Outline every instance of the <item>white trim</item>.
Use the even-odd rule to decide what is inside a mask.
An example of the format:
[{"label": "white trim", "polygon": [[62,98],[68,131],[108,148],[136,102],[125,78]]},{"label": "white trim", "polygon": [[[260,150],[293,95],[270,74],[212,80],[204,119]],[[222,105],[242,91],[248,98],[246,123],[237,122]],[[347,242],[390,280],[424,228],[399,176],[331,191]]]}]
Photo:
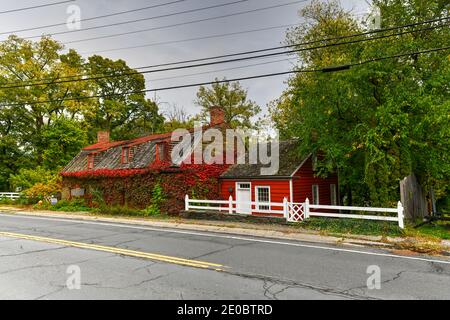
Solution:
[{"label": "white trim", "polygon": [[297,173],[311,157],[314,154],[310,153],[307,157],[294,172],[291,176],[292,177],[294,177]]},{"label": "white trim", "polygon": [[[312,194],[313,200],[312,198],[313,202],[312,200],[313,205],[320,205],[320,188],[318,184],[313,184],[312,187]],[[314,187],[317,187],[317,200],[316,198],[314,192],[315,194],[314,190]]]},{"label": "white trim", "polygon": [[[338,205],[337,196],[337,185],[335,184],[330,184],[330,204],[333,205]],[[334,194],[334,198],[335,202],[333,204],[333,196]],[[334,191],[333,189],[332,187],[334,187]]]},{"label": "white trim", "polygon": [[[255,195],[256,209],[259,210],[267,211],[271,211],[272,206],[271,205],[271,187],[269,186],[256,186],[255,189]],[[269,200],[266,204],[266,202],[263,202],[260,204],[259,199],[258,189],[263,189],[261,188],[265,188],[269,190]],[[269,208],[268,210],[260,208],[260,205],[263,206],[268,206]]]},{"label": "white trim", "polygon": [[290,190],[290,202],[294,202],[294,198],[293,183],[293,178],[291,178],[289,182]]}]

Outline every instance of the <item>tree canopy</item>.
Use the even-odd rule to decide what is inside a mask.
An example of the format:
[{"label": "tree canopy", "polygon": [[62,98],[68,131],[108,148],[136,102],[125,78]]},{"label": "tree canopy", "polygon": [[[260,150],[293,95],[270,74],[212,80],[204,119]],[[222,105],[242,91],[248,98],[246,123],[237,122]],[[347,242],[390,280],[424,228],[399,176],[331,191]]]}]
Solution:
[{"label": "tree canopy", "polygon": [[97,130],[110,130],[113,139],[125,139],[160,132],[163,128],[164,118],[160,115],[157,104],[145,98],[145,79],[141,74],[132,69],[122,60],[115,61],[96,55],[85,59],[74,50],[62,54],[63,46],[47,36],[35,42],[22,39],[16,36],[11,36],[0,45],[0,190],[7,190],[14,185],[9,177],[16,174],[22,169],[38,167],[55,172],[70,161],[83,147],[95,141]]},{"label": "tree canopy", "polygon": [[202,108],[199,118],[204,121],[208,119],[210,107],[220,106],[225,111],[225,120],[233,127],[252,128],[252,118],[258,114],[262,109],[254,102],[248,99],[247,91],[243,88],[239,82],[226,82],[224,83],[216,82],[209,87],[201,86],[198,91],[195,103]]},{"label": "tree canopy", "polygon": [[[416,173],[424,187],[434,186],[441,196],[445,194],[450,175],[449,147],[450,135],[450,102],[449,98],[450,62],[448,52],[441,51],[422,54],[413,54],[355,66],[348,70],[337,72],[299,73],[290,78],[287,89],[279,99],[270,105],[272,118],[284,137],[298,137],[302,141],[301,152],[315,150],[324,156],[320,164],[320,174],[325,175],[334,170],[339,170],[342,197],[349,203],[380,205],[392,205],[399,197],[399,181],[412,173]],[[361,61],[442,47],[450,41],[449,28],[436,28],[375,40],[297,52],[298,69],[312,69],[349,64]],[[299,13],[306,19],[307,23],[288,31],[286,41],[290,46],[306,42],[316,42],[305,48],[327,43],[343,42],[339,40],[324,42],[318,40],[345,36],[368,31],[352,14],[340,7],[337,1],[324,2],[314,1]],[[372,5],[379,6],[381,13],[381,28],[385,28],[448,16],[448,3],[444,1],[394,0],[375,0]],[[369,38],[377,35],[364,35],[354,39]],[[387,31],[380,34],[392,34],[400,31]]]}]

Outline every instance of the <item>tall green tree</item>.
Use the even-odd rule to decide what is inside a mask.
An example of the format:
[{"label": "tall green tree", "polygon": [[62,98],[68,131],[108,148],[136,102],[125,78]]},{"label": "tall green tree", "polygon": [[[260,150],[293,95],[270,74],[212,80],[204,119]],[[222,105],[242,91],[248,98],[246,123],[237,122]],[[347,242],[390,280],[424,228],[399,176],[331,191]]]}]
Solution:
[{"label": "tall green tree", "polygon": [[[349,203],[380,205],[393,205],[399,198],[399,181],[411,173],[417,174],[424,186],[434,185],[440,190],[447,184],[450,172],[448,157],[449,153],[449,134],[448,123],[450,112],[448,99],[450,78],[448,53],[437,52],[427,54],[396,58],[354,67],[349,70],[331,73],[300,73],[290,79],[288,88],[281,98],[271,105],[272,118],[284,136],[301,137],[303,152],[314,150],[323,153],[319,174],[325,175],[335,169],[339,170],[341,181],[341,192]],[[313,69],[346,64],[386,56],[441,47],[450,40],[448,29],[440,28],[434,30],[418,31],[411,34],[361,43],[298,52],[298,68]],[[365,31],[355,17],[341,7],[337,1],[322,2],[313,1],[311,5],[300,11],[300,15],[307,19],[307,24],[290,30],[287,35],[287,44],[293,44],[343,36]],[[448,6],[442,1],[420,1],[380,0],[373,3],[381,8],[383,28],[440,17],[448,14]]]},{"label": "tall green tree", "polygon": [[[98,56],[93,56],[86,60],[72,49],[63,54],[63,45],[48,37],[44,37],[37,41],[30,41],[12,35],[5,41],[1,42],[0,49],[0,190],[7,190],[17,172],[31,168],[40,167],[44,170],[56,171],[61,167],[67,164],[82,147],[95,141],[97,131],[107,129],[112,131],[113,139],[125,139],[162,131],[164,120],[158,109],[157,104],[147,99],[144,93],[145,81],[143,76],[130,68],[121,60],[115,61]],[[83,79],[88,77],[97,78],[89,80]],[[112,77],[101,77],[107,75]]]},{"label": "tall green tree", "polygon": [[[43,133],[51,118],[63,114],[65,110],[64,99],[79,90],[79,86],[66,83],[55,83],[58,78],[80,75],[82,70],[62,60],[59,54],[62,47],[58,42],[46,37],[37,42],[28,41],[11,35],[7,40],[0,44],[0,86],[12,86],[8,88],[0,89],[0,100],[3,106],[0,114],[2,118],[1,125],[12,126],[6,130],[8,134],[17,137],[16,143],[25,151],[35,157],[37,164],[42,164],[45,145],[43,141]],[[43,83],[40,85],[31,85],[35,83]],[[38,103],[45,100],[45,103]]]},{"label": "tall green tree", "polygon": [[[87,74],[94,78],[90,83],[91,89],[95,96],[101,96],[101,98],[95,99],[88,109],[87,108],[83,114],[87,124],[95,129],[111,130],[113,138],[128,138],[145,133],[152,133],[161,130],[163,120],[162,116],[158,113],[158,108],[156,104],[145,97],[145,93],[141,92],[145,89],[145,79],[143,75],[132,69],[122,60],[115,61],[96,55],[89,58],[86,68]],[[97,75],[106,75],[110,77],[100,77]]]},{"label": "tall green tree", "polygon": [[52,170],[61,169],[71,161],[80,151],[84,147],[88,144],[88,132],[84,126],[80,126],[80,122],[67,118],[61,117],[53,121],[52,121],[50,125],[46,127],[43,133],[43,139],[45,146],[43,157],[43,164],[44,168]]},{"label": "tall green tree", "polygon": [[225,111],[225,119],[232,127],[253,128],[252,122],[252,118],[256,116],[262,110],[255,102],[248,99],[247,91],[243,88],[239,82],[231,82],[221,83],[217,82],[208,87],[200,86],[195,103],[202,108],[199,118],[206,122],[209,116],[209,109],[214,106],[219,106]]}]

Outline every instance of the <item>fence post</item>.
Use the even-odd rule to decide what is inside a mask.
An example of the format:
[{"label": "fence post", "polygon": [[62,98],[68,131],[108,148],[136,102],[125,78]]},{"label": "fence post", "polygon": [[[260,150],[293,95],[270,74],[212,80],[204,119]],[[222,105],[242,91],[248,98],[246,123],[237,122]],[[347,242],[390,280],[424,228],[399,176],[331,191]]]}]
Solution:
[{"label": "fence post", "polygon": [[229,207],[229,214],[233,214],[233,198],[230,194],[229,201],[229,205],[228,203]]},{"label": "fence post", "polygon": [[310,217],[310,202],[308,198],[305,200],[304,209],[305,219],[309,219]]},{"label": "fence post", "polygon": [[289,220],[288,204],[288,201],[286,197],[285,197],[283,201],[283,211],[284,217],[287,219],[285,220]]},{"label": "fence post", "polygon": [[187,194],[185,197],[185,211],[189,211],[189,197]]},{"label": "fence post", "polygon": [[398,223],[400,228],[403,229],[404,229],[404,209],[402,204],[399,200],[398,204],[398,208],[397,206],[398,212]]}]

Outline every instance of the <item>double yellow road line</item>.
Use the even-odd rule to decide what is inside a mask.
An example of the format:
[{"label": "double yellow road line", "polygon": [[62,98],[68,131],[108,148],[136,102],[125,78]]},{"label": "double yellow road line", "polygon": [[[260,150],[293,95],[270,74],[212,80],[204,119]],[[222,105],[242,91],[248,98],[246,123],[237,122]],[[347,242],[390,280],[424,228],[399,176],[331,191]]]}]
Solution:
[{"label": "double yellow road line", "polygon": [[64,240],[30,235],[6,232],[0,232],[0,237],[4,237],[35,241],[72,247],[106,252],[128,256],[147,259],[169,263],[192,267],[222,271],[223,265],[206,262],[202,261],[192,260],[175,257],[156,254],[112,247],[78,242]]}]

